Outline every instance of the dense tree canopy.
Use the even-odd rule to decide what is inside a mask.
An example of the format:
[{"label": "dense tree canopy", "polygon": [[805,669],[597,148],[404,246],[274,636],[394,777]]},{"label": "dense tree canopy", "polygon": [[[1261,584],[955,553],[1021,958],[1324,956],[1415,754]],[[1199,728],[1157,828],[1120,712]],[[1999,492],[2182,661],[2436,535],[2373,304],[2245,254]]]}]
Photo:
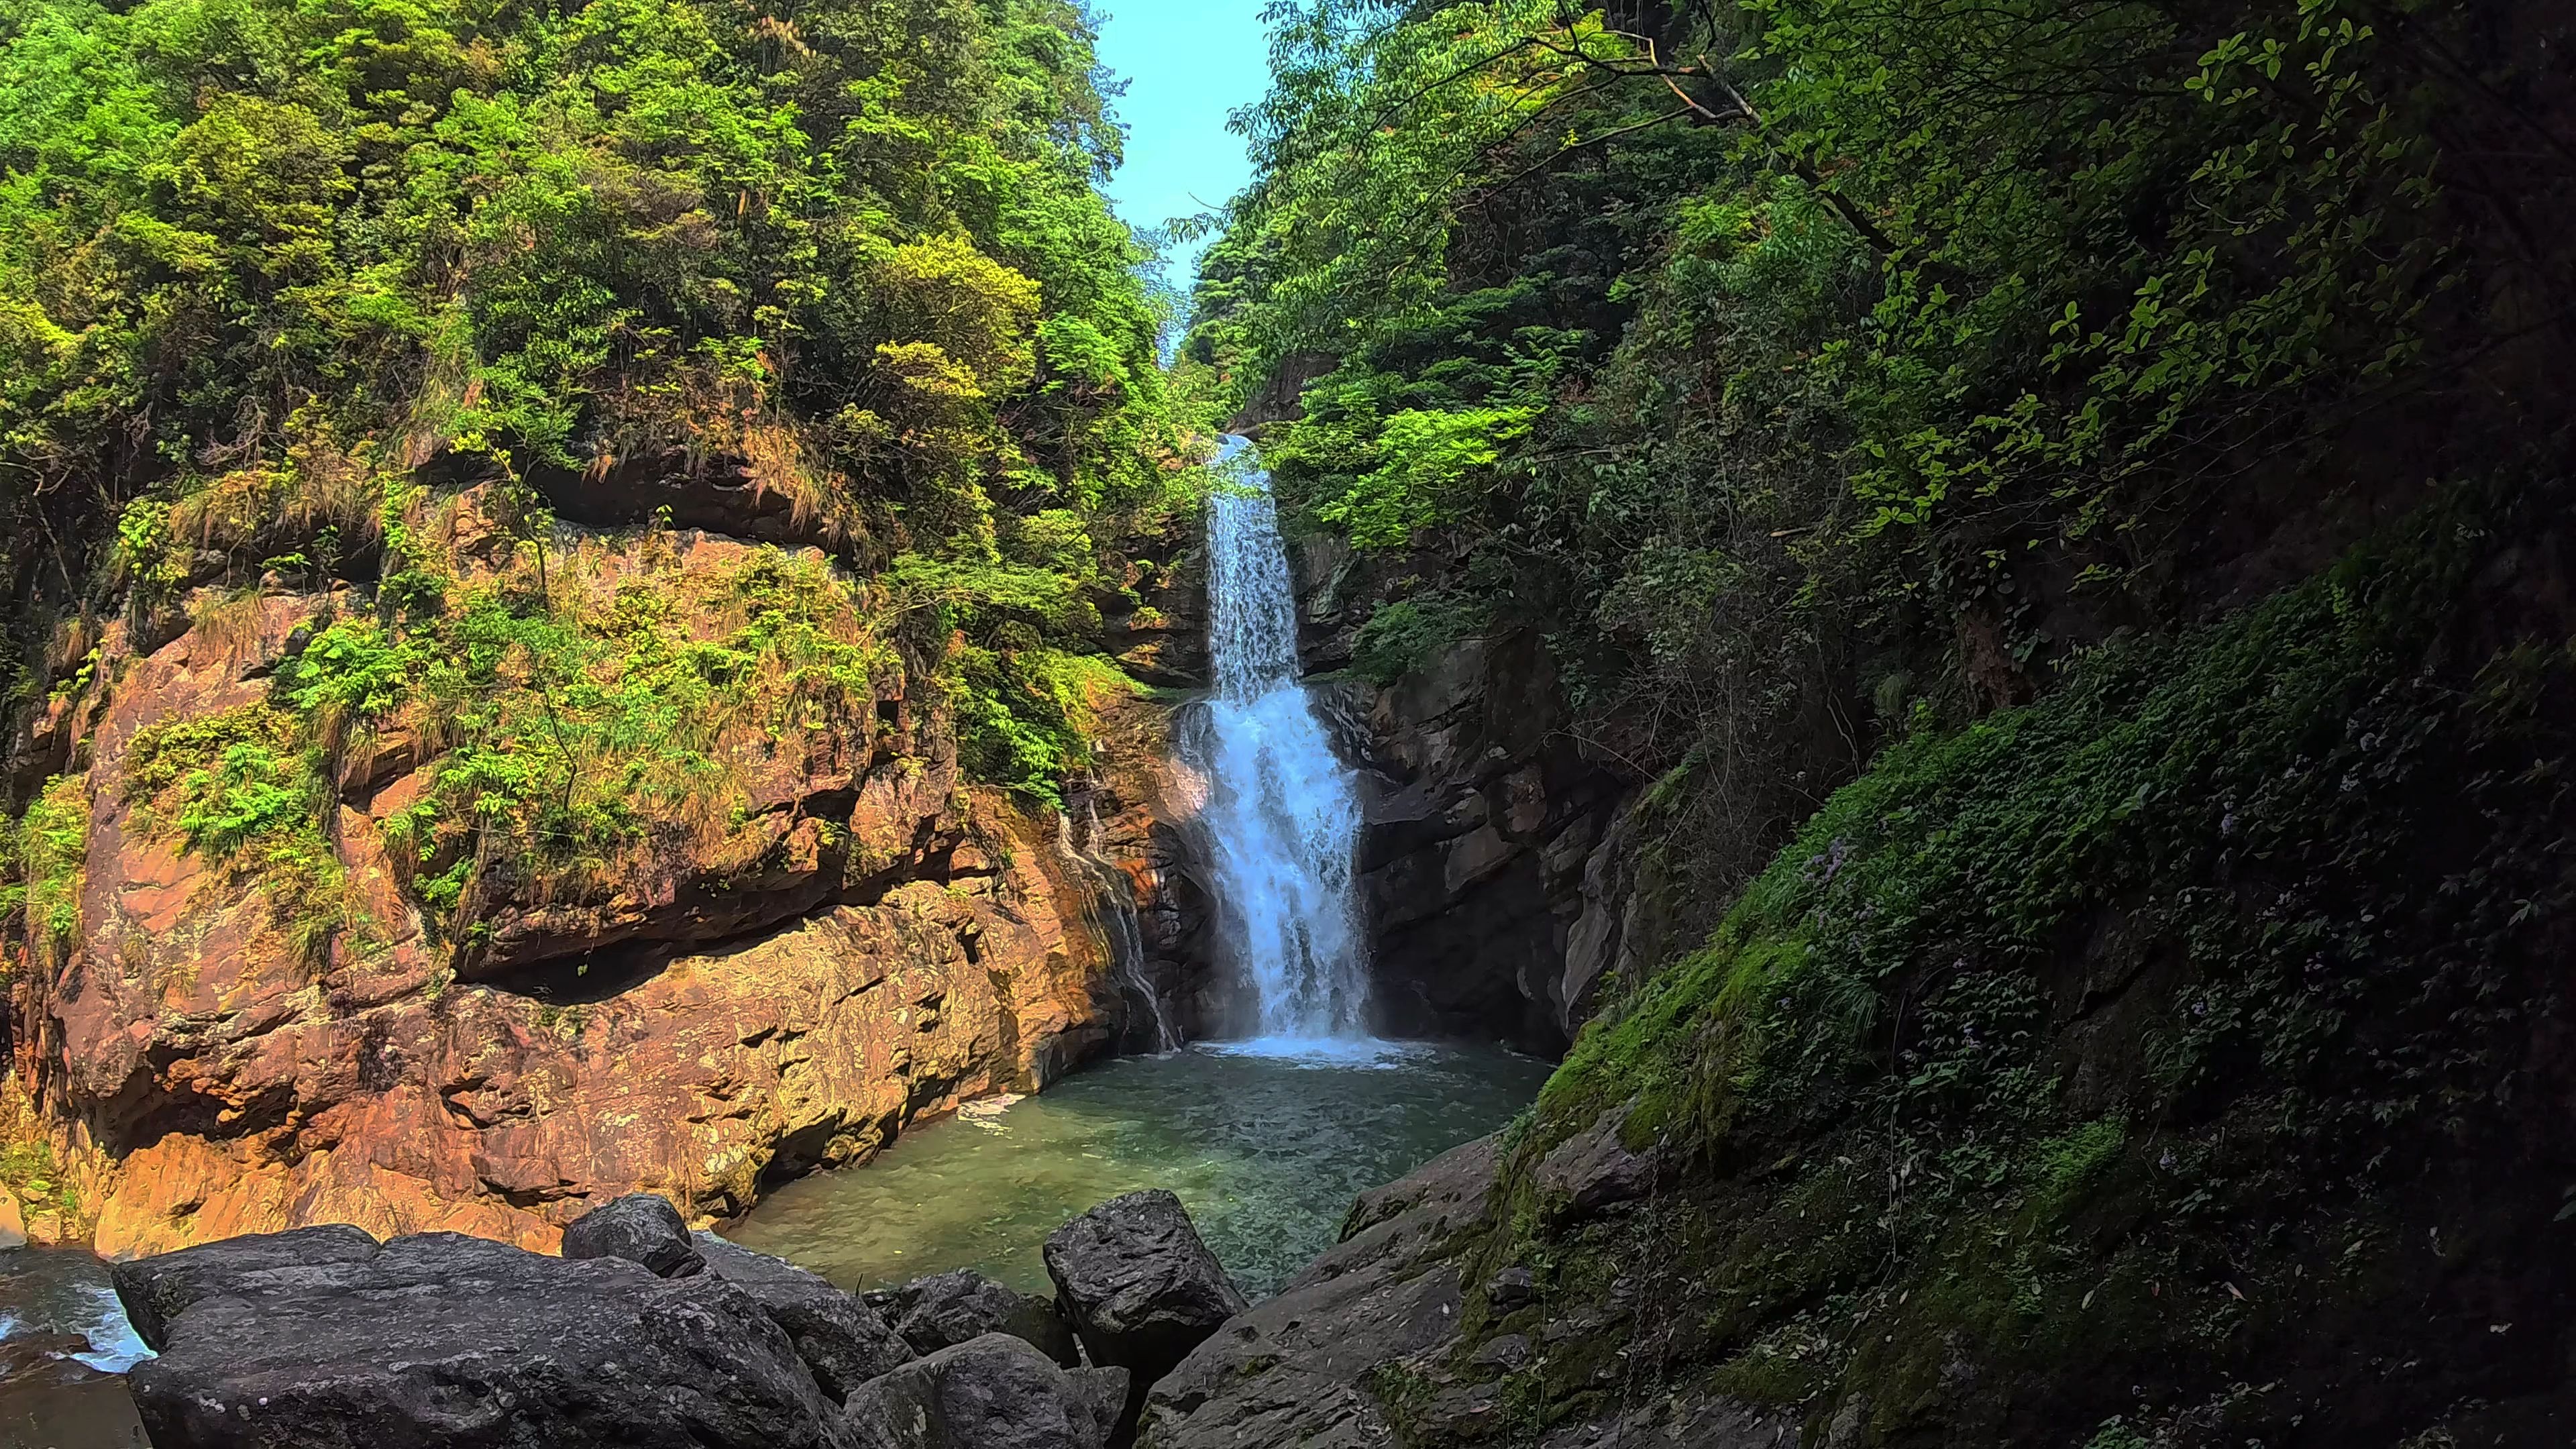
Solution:
[{"label": "dense tree canopy", "polygon": [[2122,626],[2165,627],[2210,594],[2211,536],[2260,536],[2286,515],[2492,465],[2509,418],[2444,434],[2389,401],[2475,395],[2456,415],[2500,407],[2490,386],[2568,301],[2566,253],[2547,223],[2575,155],[2535,17],[2449,4],[1758,0],[1738,6],[1574,8],[1538,0],[1423,8],[1322,0],[1276,7],[1276,89],[1240,118],[1261,170],[1210,257],[1186,354],[1244,397],[1278,379],[1315,378],[1268,453],[1312,518],[1366,550],[1437,541],[1475,554],[1380,613],[1359,662],[1392,675],[1446,638],[1492,625],[1544,630],[1604,754],[1650,774],[1679,769],[1698,783],[1681,797],[1765,826],[1717,855],[1739,874],[1883,737],[2029,696],[2054,661]]},{"label": "dense tree canopy", "polygon": [[[1100,606],[1128,589],[1124,552],[1187,501],[1189,443],[1155,351],[1167,316],[1142,275],[1150,256],[1096,189],[1120,159],[1085,10],[1065,0],[852,0],[775,9],[723,0],[417,5],[405,0],[8,0],[0,5],[0,526],[12,542],[11,720],[85,697],[111,623],[127,658],[188,627],[238,634],[260,592],[326,596],[325,623],[264,704],[152,736],[138,792],[186,843],[309,898],[334,930],[326,784],[351,730],[419,736],[438,751],[434,788],[394,827],[424,906],[465,915],[480,892],[577,889],[675,821],[718,836],[741,807],[744,740],[869,735],[898,695],[935,707],[969,774],[1048,800],[1084,761],[1090,707],[1125,682],[1101,655]],[[837,570],[774,557],[672,590],[620,584],[555,523],[670,524],[675,502],[697,523],[829,551]],[[50,828],[22,840],[15,893],[42,904]]]}]

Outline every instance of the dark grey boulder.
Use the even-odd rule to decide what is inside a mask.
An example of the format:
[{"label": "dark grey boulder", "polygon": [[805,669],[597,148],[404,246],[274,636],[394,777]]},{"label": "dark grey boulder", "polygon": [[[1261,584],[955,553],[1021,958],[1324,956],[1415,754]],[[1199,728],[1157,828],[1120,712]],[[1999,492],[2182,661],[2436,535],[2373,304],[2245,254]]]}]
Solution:
[{"label": "dark grey boulder", "polygon": [[1129,1369],[1137,1399],[1227,1320],[1250,1306],[1199,1237],[1177,1198],[1167,1191],[1149,1190],[1106,1201],[1057,1230],[1044,1244],[1044,1259],[1057,1289],[1058,1303],[1095,1363]]},{"label": "dark grey boulder", "polygon": [[845,1411],[854,1449],[1105,1449],[1127,1395],[1127,1374],[1119,1369],[1066,1369],[1020,1337],[996,1332],[936,1351],[870,1382],[852,1394]]},{"label": "dark grey boulder", "polygon": [[960,1269],[915,1280],[893,1291],[890,1317],[898,1333],[917,1351],[927,1354],[995,1332],[1013,1335],[1035,1345],[1058,1363],[1070,1367],[1081,1362],[1073,1330],[1050,1301],[1020,1293],[991,1278],[971,1270]]},{"label": "dark grey boulder", "polygon": [[708,1271],[752,1297],[786,1333],[826,1394],[839,1401],[860,1385],[915,1358],[915,1350],[857,1295],[838,1289],[818,1275],[780,1259],[749,1250],[711,1233],[701,1232],[694,1236]]},{"label": "dark grey boulder", "polygon": [[1606,1211],[1651,1195],[1660,1167],[1655,1155],[1631,1150],[1621,1140],[1630,1108],[1622,1107],[1603,1113],[1589,1126],[1552,1149],[1540,1161],[1535,1175],[1540,1209],[1553,1223],[1570,1224],[1600,1215]]},{"label": "dark grey boulder", "polygon": [[1511,1266],[1498,1271],[1487,1281],[1484,1292],[1489,1306],[1498,1313],[1507,1313],[1530,1303],[1535,1299],[1535,1279],[1531,1269],[1519,1266]]},{"label": "dark grey boulder", "polygon": [[562,1257],[579,1260],[613,1256],[642,1264],[657,1276],[671,1278],[690,1276],[701,1272],[706,1264],[677,1208],[664,1198],[647,1192],[624,1195],[584,1214],[563,1230]]},{"label": "dark grey boulder", "polygon": [[155,1351],[165,1349],[168,1324],[193,1303],[214,1293],[256,1296],[300,1291],[324,1283],[364,1276],[365,1268],[381,1251],[376,1238],[350,1224],[330,1224],[276,1233],[230,1238],[171,1253],[113,1264],[110,1280],[139,1337]]},{"label": "dark grey boulder", "polygon": [[225,1282],[216,1243],[167,1255],[163,1274],[187,1270],[199,1294],[166,1322],[163,1356],[137,1365],[128,1378],[147,1433],[166,1449],[847,1449],[847,1431],[781,1328],[747,1293],[714,1275],[665,1280],[624,1259],[560,1260],[460,1234],[434,1233],[395,1239],[364,1263],[343,1263],[298,1285],[280,1284],[273,1268],[254,1267]]}]

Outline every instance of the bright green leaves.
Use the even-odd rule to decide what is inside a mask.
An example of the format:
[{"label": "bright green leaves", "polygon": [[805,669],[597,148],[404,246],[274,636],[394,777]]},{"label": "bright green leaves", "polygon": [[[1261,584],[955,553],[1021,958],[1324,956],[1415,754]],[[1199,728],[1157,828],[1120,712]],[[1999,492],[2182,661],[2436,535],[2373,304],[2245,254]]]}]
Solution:
[{"label": "bright green leaves", "polygon": [[1163,462],[1184,450],[1153,360],[1158,317],[1134,271],[1145,255],[1091,184],[1116,141],[1093,81],[1088,21],[1056,0],[892,0],[755,20],[720,6],[615,0],[542,14],[386,0],[156,0],[114,13],[50,0],[0,29],[0,324],[0,450],[45,478],[68,477],[117,425],[147,431],[144,469],[109,482],[113,502],[172,472],[273,462],[279,418],[306,408],[350,443],[400,436],[405,466],[450,450],[515,478],[653,450],[762,452],[792,474],[799,505],[848,541],[916,502],[919,522],[981,547],[988,483],[1050,477],[1058,499],[1089,507],[1162,506]]},{"label": "bright green leaves", "polygon": [[1507,445],[1525,435],[1539,410],[1530,406],[1442,411],[1406,410],[1388,417],[1369,450],[1376,467],[1354,480],[1346,494],[1314,504],[1316,517],[1345,531],[1362,548],[1401,548],[1419,531],[1458,518],[1475,498],[1471,485],[1484,481]]},{"label": "bright green leaves", "polygon": [[257,837],[288,830],[310,821],[315,807],[314,783],[296,760],[281,756],[264,741],[244,740],[230,744],[216,760],[182,778],[176,828],[192,849],[213,859],[230,854]]},{"label": "bright green leaves", "polygon": [[1031,799],[1061,807],[1063,779],[1091,763],[1089,737],[1099,712],[1112,699],[1138,688],[1115,665],[1098,658],[1047,648],[1007,628],[999,631],[1000,648],[964,647],[951,662],[949,680],[962,768],[973,778],[1002,785]]},{"label": "bright green leaves", "polygon": [[976,396],[1006,393],[1026,383],[1035,360],[1028,343],[1041,299],[1037,283],[978,251],[971,239],[950,235],[895,247],[878,271],[874,284],[889,334],[903,345],[929,345],[961,372],[964,385]]},{"label": "bright green leaves", "polygon": [[123,792],[144,813],[147,829],[175,834],[188,848],[216,861],[231,857],[257,837],[318,827],[314,816],[328,795],[303,751],[296,717],[265,702],[211,714],[163,721],[138,732],[123,762]]},{"label": "bright green leaves", "polygon": [[370,620],[337,621],[311,638],[301,652],[280,667],[277,678],[280,696],[295,709],[307,715],[326,715],[343,722],[366,722],[382,718],[404,702],[424,662],[415,643],[397,639]]},{"label": "bright green leaves", "polygon": [[86,773],[53,777],[35,794],[17,820],[0,817],[0,921],[17,918],[36,967],[49,971],[66,959],[79,934],[90,812]]},{"label": "bright green leaves", "polygon": [[349,902],[345,869],[327,834],[328,815],[337,805],[326,772],[326,755],[295,714],[266,701],[212,714],[164,720],[137,732],[124,757],[122,789],[142,833],[169,838],[224,872],[229,885],[258,887],[267,899],[271,923],[283,936],[293,958],[307,968],[318,966],[353,929],[363,938],[368,921]]}]

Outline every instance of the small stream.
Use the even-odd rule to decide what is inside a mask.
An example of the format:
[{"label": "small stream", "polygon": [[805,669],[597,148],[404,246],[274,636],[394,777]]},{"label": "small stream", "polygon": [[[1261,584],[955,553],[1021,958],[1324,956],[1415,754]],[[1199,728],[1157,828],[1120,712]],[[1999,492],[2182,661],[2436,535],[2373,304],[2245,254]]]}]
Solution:
[{"label": "small stream", "polygon": [[976,1268],[1027,1292],[1052,1293],[1039,1250],[1048,1232],[1106,1198],[1151,1186],[1173,1190],[1239,1288],[1257,1300],[1334,1241],[1351,1200],[1454,1146],[1498,1129],[1534,1098],[1548,1065],[1498,1048],[1354,1042],[1297,1056],[1260,1055],[1213,1046],[1109,1062],[999,1110],[983,1105],[905,1134],[865,1166],[807,1177],[780,1188],[727,1231],[736,1241],[817,1271],[841,1286],[864,1290],[962,1266]]}]

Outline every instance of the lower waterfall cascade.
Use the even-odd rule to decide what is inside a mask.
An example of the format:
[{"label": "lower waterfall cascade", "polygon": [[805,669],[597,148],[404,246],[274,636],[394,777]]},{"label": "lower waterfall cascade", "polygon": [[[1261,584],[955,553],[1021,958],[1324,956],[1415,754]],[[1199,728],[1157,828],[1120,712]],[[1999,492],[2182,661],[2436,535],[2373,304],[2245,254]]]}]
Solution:
[{"label": "lower waterfall cascade", "polygon": [[1355,851],[1361,821],[1353,771],[1333,754],[1325,727],[1300,678],[1296,648],[1296,602],[1268,474],[1257,465],[1249,439],[1228,435],[1220,453],[1221,480],[1208,505],[1209,638],[1215,683],[1193,751],[1210,784],[1207,808],[1223,943],[1253,995],[1259,1041],[1276,1043],[1357,1042],[1367,1037],[1368,981],[1364,928],[1354,886]]}]

